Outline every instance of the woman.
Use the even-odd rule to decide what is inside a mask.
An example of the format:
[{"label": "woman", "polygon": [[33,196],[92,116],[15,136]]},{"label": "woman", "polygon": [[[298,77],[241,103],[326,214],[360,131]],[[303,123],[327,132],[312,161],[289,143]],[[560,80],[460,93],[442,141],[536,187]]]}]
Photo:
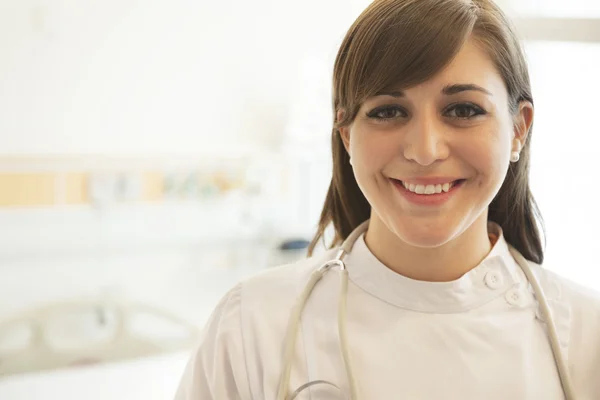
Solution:
[{"label": "woman", "polygon": [[[339,50],[334,69],[333,176],[312,248],[332,223],[336,236],[331,250],[298,263],[270,270],[237,285],[220,302],[204,331],[199,348],[189,363],[177,395],[178,399],[446,399],[599,399],[600,391],[600,297],[542,268],[541,220],[529,187],[529,156],[534,109],[527,68],[517,37],[502,12],[490,0],[377,0],[367,8],[350,29]],[[354,231],[359,236],[344,259],[345,272],[333,266],[311,291],[297,323],[290,315],[314,271],[336,256],[339,246]],[[532,288],[521,264],[537,276],[553,318],[551,323]]]}]

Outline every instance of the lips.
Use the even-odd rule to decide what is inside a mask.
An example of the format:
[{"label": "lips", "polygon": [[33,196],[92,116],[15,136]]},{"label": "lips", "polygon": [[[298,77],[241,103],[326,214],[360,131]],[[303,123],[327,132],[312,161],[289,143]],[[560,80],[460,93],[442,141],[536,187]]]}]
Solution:
[{"label": "lips", "polygon": [[424,183],[421,181],[414,181],[406,182],[402,180],[391,178],[394,182],[401,184],[399,185],[408,186],[412,184],[415,185],[429,186],[427,185],[434,185],[434,186],[438,184],[444,185],[445,183],[449,183],[451,187],[452,186],[459,184],[467,180],[463,178],[452,180],[447,180],[443,181],[436,179],[434,184],[434,180],[429,181],[428,183]]},{"label": "lips", "polygon": [[[429,184],[424,189],[424,185],[418,185],[412,191],[404,186],[400,180],[394,179],[389,179],[397,190],[401,197],[410,203],[421,206],[440,206],[448,201],[455,196],[455,193],[461,189],[466,179],[450,180],[441,186],[443,186],[441,191],[439,191],[440,184],[434,185]],[[431,192],[431,186],[437,186],[435,192]],[[414,183],[409,186],[414,187]],[[450,182],[454,182],[450,186]]]}]

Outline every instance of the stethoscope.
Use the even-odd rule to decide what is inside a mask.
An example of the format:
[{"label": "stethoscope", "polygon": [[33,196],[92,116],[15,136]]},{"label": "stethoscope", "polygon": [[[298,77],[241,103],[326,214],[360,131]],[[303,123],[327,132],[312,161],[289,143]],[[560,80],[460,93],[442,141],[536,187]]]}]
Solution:
[{"label": "stethoscope", "polygon": [[[346,329],[346,302],[348,283],[348,272],[343,261],[344,256],[349,254],[355,242],[368,229],[369,219],[357,227],[342,244],[336,258],[325,263],[313,272],[298,299],[289,319],[287,329],[283,362],[283,366],[276,400],[294,400],[300,392],[312,384],[321,383],[329,384],[338,387],[326,381],[316,381],[303,385],[290,395],[286,394],[289,388],[290,376],[298,329],[303,309],[314,287],[327,271],[337,266],[340,270],[341,286],[338,305],[338,328],[343,358],[348,378],[350,393],[349,400],[358,400],[357,383],[353,374],[348,348]],[[533,273],[526,259],[513,247],[509,246],[510,252],[526,276],[534,291],[534,295],[538,302],[541,309],[543,319],[546,323],[548,335],[555,361],[566,400],[575,400],[573,385],[569,375],[567,365],[560,348],[558,337],[552,316],[546,298],[537,278]]]}]

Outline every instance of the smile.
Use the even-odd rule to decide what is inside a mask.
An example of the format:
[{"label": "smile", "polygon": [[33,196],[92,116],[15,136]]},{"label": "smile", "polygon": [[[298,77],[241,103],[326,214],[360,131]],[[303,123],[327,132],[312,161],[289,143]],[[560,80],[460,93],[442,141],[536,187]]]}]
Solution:
[{"label": "smile", "polygon": [[460,179],[444,183],[430,184],[427,185],[421,184],[406,183],[399,180],[390,178],[390,180],[401,196],[409,202],[417,205],[434,206],[442,205],[451,199],[464,185],[467,179]]},{"label": "smile", "polygon": [[424,195],[428,195],[439,194],[443,192],[448,192],[452,189],[455,184],[459,183],[464,180],[458,180],[454,181],[448,182],[441,184],[431,184],[427,185],[419,184],[408,183],[400,181],[405,188],[411,192],[418,194]]}]

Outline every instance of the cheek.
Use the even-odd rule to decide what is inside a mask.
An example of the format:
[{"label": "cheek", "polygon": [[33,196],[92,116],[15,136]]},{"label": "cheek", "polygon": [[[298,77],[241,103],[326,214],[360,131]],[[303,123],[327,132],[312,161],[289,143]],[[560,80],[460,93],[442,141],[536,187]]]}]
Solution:
[{"label": "cheek", "polygon": [[485,136],[478,140],[473,140],[467,143],[463,143],[457,148],[460,153],[460,158],[470,165],[477,178],[476,182],[479,187],[499,187],[504,179],[508,165],[510,150],[508,141],[502,134],[498,133]]},{"label": "cheek", "polygon": [[398,157],[397,147],[392,141],[395,135],[386,134],[382,132],[363,130],[355,130],[350,145],[350,151],[353,161],[355,169],[358,174],[373,174],[382,171],[393,159]]},{"label": "cheek", "polygon": [[394,135],[386,134],[381,132],[365,131],[354,131],[350,146],[354,175],[357,183],[363,194],[371,204],[377,204],[386,184],[386,180],[382,175],[388,165],[398,158],[398,152],[391,140]]}]

